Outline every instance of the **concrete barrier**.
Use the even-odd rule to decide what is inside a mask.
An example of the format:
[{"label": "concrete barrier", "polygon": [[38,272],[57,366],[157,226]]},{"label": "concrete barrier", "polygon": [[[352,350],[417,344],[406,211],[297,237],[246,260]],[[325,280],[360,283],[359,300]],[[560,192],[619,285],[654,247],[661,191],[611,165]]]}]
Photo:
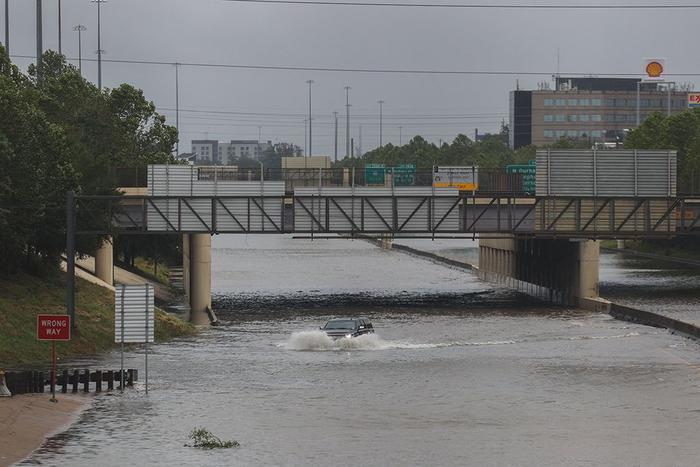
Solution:
[{"label": "concrete barrier", "polygon": [[649,311],[641,310],[612,303],[610,307],[610,315],[617,319],[659,328],[664,328],[676,333],[698,340],[700,340],[700,327],[695,325]]}]

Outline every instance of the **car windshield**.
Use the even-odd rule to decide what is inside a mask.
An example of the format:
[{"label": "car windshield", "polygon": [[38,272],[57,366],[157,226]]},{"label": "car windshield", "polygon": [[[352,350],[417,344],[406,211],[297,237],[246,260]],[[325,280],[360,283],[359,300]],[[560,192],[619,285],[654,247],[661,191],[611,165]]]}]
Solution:
[{"label": "car windshield", "polygon": [[328,321],[324,327],[324,329],[355,329],[355,322],[352,320],[332,320]]}]

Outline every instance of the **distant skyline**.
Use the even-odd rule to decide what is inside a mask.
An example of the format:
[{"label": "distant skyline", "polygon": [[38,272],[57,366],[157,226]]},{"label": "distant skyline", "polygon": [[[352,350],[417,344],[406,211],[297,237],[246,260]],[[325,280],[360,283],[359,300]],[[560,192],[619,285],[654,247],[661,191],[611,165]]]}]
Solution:
[{"label": "distant skyline", "polygon": [[[220,0],[111,0],[102,4],[102,46],[105,60],[128,60],[319,68],[512,71],[533,74],[477,75],[446,75],[270,70],[180,65],[180,152],[190,151],[192,139],[255,139],[290,142],[304,147],[304,121],[308,113],[308,80],[313,79],[313,153],[333,156],[334,110],[339,116],[339,155],[344,156],[345,134],[345,86],[350,86],[351,133],[357,148],[362,124],[362,148],[365,152],[379,145],[379,100],[384,100],[383,143],[399,144],[400,131],[404,143],[418,133],[432,142],[451,141],[459,132],[473,138],[475,127],[481,133],[498,131],[502,120],[508,121],[508,93],[518,82],[521,88],[535,88],[557,71],[557,48],[560,73],[580,72],[601,74],[642,73],[645,57],[665,58],[668,73],[700,73],[700,65],[695,48],[700,34],[695,23],[696,10],[610,10],[549,10],[386,8],[233,3]],[[175,122],[175,66],[104,62],[103,83],[107,88],[126,82],[142,89],[174,126]],[[69,58],[77,58],[78,43],[74,25],[83,24],[83,58],[96,59],[96,5],[88,0],[62,0],[63,51]],[[10,0],[10,42],[12,55],[35,55],[35,1]],[[57,0],[43,0],[44,49],[57,49]],[[84,77],[97,82],[97,64],[93,61],[83,61]],[[699,83],[698,77],[678,77],[675,81]],[[33,59],[13,58],[24,69]],[[0,41],[4,41],[4,17],[0,24]],[[534,3],[512,0],[513,5]]]}]

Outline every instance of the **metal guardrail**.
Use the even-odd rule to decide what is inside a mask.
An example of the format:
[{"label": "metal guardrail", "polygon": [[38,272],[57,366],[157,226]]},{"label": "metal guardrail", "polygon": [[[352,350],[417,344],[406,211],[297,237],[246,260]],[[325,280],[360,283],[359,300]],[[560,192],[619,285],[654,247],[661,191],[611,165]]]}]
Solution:
[{"label": "metal guardrail", "polygon": [[[364,168],[340,168],[318,169],[285,169],[263,168],[262,173],[263,181],[285,181],[285,189],[289,194],[297,187],[315,187],[320,185],[324,187],[359,186],[378,186],[366,183]],[[505,195],[510,194],[515,195],[536,194],[523,189],[523,175],[514,173],[508,173],[503,169],[486,169],[480,168],[478,176],[479,194]],[[261,167],[247,168],[236,168],[225,166],[195,166],[201,180],[212,179],[231,181],[259,181],[261,176]],[[115,168],[112,177],[116,186],[124,188],[139,187],[147,187],[147,167],[135,167],[131,168]],[[700,197],[700,170],[681,171],[680,166],[677,175],[677,193],[679,197]],[[400,186],[432,186],[432,169],[417,169],[413,184]]]},{"label": "metal guardrail", "polygon": [[[410,172],[404,167],[386,167],[381,176],[368,176],[368,172],[363,168],[304,168],[284,169],[257,167],[244,168],[229,166],[186,166],[194,172],[190,180],[198,182],[204,181],[213,183],[237,181],[242,182],[284,182],[285,191],[291,194],[295,188],[326,187],[405,187],[409,186],[422,187],[431,187],[433,183],[433,169],[418,169]],[[477,176],[477,188],[474,193],[494,195],[518,195],[535,194],[527,190],[526,192],[522,174],[508,172],[504,169],[490,169],[478,168],[476,172]],[[148,187],[148,178],[147,167],[116,169],[115,179],[118,187]]]}]

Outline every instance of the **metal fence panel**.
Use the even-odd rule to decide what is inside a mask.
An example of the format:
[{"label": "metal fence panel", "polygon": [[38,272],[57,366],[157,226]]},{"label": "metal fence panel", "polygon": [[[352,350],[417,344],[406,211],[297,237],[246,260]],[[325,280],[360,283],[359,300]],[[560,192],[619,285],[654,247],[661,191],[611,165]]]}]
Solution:
[{"label": "metal fence panel", "polygon": [[663,150],[550,150],[537,150],[536,196],[609,196],[624,197],[647,196],[676,196],[676,152]]},{"label": "metal fence panel", "polygon": [[115,343],[135,343],[154,342],[155,309],[154,302],[154,287],[148,283],[143,285],[121,285],[116,287],[115,292]]}]

